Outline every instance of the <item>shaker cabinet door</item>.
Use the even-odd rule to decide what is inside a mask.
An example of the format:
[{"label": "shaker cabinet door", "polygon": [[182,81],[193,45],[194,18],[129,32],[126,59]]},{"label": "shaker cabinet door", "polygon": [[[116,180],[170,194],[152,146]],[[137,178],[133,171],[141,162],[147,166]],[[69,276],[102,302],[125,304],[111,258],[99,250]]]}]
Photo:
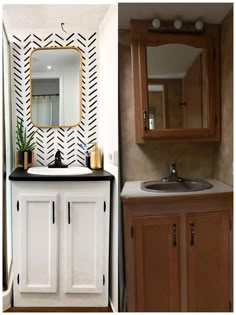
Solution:
[{"label": "shaker cabinet door", "polygon": [[187,265],[188,307],[188,311],[195,312],[201,311],[208,312],[230,311],[230,226],[229,216],[227,212],[217,212],[213,213],[197,214],[187,215],[187,222],[186,230],[187,236]]},{"label": "shaker cabinet door", "polygon": [[103,291],[104,271],[103,264],[105,255],[104,248],[104,196],[100,195],[90,196],[66,195],[64,204],[65,214],[65,252],[65,293],[102,293]]},{"label": "shaker cabinet door", "polygon": [[20,210],[19,211],[19,242],[20,248],[19,253],[20,257],[19,290],[21,292],[43,293],[56,292],[58,284],[57,282],[58,276],[58,202],[58,198],[57,194],[43,194],[38,195],[34,194],[20,194],[19,199]]},{"label": "shaker cabinet door", "polygon": [[178,216],[172,215],[162,217],[136,217],[134,220],[134,235],[135,247],[134,251],[136,266],[136,311],[148,312],[153,311],[153,312],[174,311],[180,311],[179,255],[179,220]]}]

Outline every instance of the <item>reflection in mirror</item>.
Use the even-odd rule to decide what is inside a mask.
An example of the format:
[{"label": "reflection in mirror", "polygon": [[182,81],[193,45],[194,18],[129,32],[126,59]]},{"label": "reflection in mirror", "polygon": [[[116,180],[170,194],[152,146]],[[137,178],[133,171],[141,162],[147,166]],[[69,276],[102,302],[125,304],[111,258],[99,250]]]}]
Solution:
[{"label": "reflection in mirror", "polygon": [[158,80],[153,79],[148,81],[148,85],[149,105],[149,129],[157,129],[166,128],[166,115],[165,111],[167,107],[166,101],[165,98],[165,85],[163,84],[158,83]]},{"label": "reflection in mirror", "polygon": [[39,127],[45,127],[74,126],[79,123],[81,114],[81,56],[80,51],[74,48],[49,48],[47,49],[35,49],[31,55],[31,119],[34,124]]},{"label": "reflection in mirror", "polygon": [[206,52],[204,49],[180,44],[170,44],[152,47],[147,47],[148,96],[149,112],[149,129],[160,129],[167,128],[172,129],[195,128],[207,128],[207,122],[208,86],[206,64]]}]

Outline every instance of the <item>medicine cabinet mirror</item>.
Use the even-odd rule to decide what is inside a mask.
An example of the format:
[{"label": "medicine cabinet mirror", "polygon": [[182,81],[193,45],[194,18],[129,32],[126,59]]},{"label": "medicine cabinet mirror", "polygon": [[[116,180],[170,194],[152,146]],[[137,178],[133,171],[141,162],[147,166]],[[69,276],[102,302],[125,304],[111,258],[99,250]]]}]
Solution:
[{"label": "medicine cabinet mirror", "polygon": [[198,34],[194,34],[162,33],[151,31],[149,27],[151,21],[141,20],[133,20],[131,23],[131,37],[132,63],[135,116],[136,138],[136,143],[143,143],[151,139],[172,140],[218,141],[220,137],[219,120],[219,39],[218,25],[206,25],[204,33]]},{"label": "medicine cabinet mirror", "polygon": [[69,127],[78,125],[81,118],[81,91],[82,87],[81,72],[81,53],[79,49],[75,48],[61,47],[63,48],[40,48],[32,51],[30,60],[31,72],[30,76],[31,90],[31,119],[34,125],[38,127]]}]

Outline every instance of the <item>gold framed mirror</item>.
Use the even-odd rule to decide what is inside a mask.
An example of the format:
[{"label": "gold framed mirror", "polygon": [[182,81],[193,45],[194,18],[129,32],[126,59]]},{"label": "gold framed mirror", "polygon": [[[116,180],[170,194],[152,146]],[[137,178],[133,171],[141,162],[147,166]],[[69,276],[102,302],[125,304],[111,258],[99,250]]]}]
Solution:
[{"label": "gold framed mirror", "polygon": [[33,49],[30,56],[30,103],[31,121],[36,127],[43,128],[74,127],[78,125],[80,122],[82,114],[82,55],[80,49],[73,47],[51,47],[49,48],[41,48]]}]

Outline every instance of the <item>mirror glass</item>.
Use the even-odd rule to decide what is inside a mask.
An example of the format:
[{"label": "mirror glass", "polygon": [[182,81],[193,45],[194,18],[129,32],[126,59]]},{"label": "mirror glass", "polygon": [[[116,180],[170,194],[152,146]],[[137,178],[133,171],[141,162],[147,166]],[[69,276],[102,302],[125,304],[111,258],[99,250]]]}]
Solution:
[{"label": "mirror glass", "polygon": [[44,49],[37,49],[32,52],[31,57],[31,119],[34,124],[39,127],[68,127],[78,125],[81,117],[81,54],[79,50],[74,48],[46,48]]},{"label": "mirror glass", "polygon": [[208,110],[208,85],[206,64],[206,51],[205,49],[179,44],[170,44],[151,47],[147,47],[147,74],[148,94],[149,116],[149,129],[161,129],[165,128],[174,129],[199,128],[207,128],[208,120],[207,114]]}]

